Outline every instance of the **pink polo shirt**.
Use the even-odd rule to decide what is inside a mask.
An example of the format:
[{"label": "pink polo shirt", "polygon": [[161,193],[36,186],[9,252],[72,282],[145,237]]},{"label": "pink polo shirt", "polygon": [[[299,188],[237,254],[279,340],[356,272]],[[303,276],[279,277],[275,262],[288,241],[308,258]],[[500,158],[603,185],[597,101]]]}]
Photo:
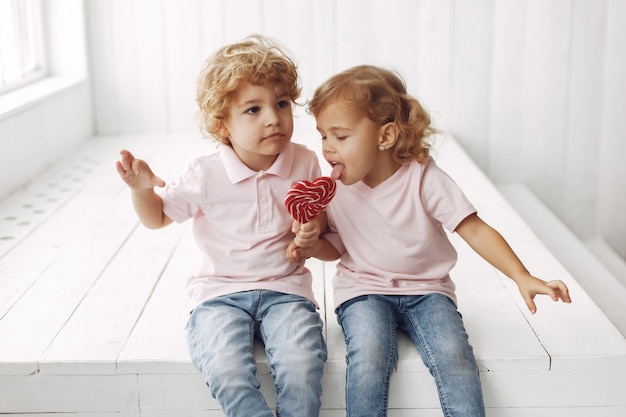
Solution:
[{"label": "pink polo shirt", "polygon": [[208,299],[228,294],[256,289],[264,289],[303,296],[316,304],[312,290],[312,279],[310,271],[304,267],[291,264],[286,260],[285,251],[293,236],[291,229],[292,219],[282,203],[289,189],[295,182],[320,176],[320,170],[316,154],[300,144],[290,143],[267,171],[255,172],[241,162],[230,146],[221,146],[217,153],[193,160],[177,181],[169,183],[161,192],[164,213],[179,224],[193,217],[193,230],[196,242],[202,253],[202,262],[198,273],[188,278],[187,291],[193,305],[197,305]]},{"label": "pink polo shirt", "polygon": [[371,294],[402,295],[421,295],[434,292],[446,295],[456,302],[454,283],[450,279],[449,272],[456,263],[457,255],[444,230],[454,231],[460,222],[476,210],[453,180],[430,158],[422,164],[415,161],[402,165],[396,173],[375,188],[371,188],[361,181],[349,187],[337,181],[337,192],[327,209],[331,232],[324,235],[342,254],[333,283],[335,307],[357,296]]}]

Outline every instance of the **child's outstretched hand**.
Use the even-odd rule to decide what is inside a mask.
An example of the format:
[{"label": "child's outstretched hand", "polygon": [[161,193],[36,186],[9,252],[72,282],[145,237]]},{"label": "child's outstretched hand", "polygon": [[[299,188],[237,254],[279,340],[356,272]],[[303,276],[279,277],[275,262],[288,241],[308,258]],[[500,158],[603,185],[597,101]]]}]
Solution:
[{"label": "child's outstretched hand", "polygon": [[159,177],[154,174],[148,164],[144,160],[136,159],[128,150],[122,150],[120,153],[120,160],[116,162],[116,167],[119,174],[123,181],[133,190],[142,190],[152,188],[156,186],[161,187],[165,186],[165,182]]},{"label": "child's outstretched hand", "polygon": [[529,310],[533,315],[537,310],[534,300],[534,297],[539,294],[548,295],[555,302],[559,300],[569,304],[571,301],[567,286],[561,280],[555,280],[547,282],[535,277],[528,275],[524,280],[517,280],[519,290]]}]

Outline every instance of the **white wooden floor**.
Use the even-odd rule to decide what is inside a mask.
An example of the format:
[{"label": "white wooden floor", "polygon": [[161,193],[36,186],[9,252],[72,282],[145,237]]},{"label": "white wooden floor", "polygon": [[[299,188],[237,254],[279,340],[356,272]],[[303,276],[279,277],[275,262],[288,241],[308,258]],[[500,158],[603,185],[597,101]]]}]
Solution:
[{"label": "white wooden floor", "polygon": [[[223,416],[197,371],[190,364],[182,332],[190,306],[183,291],[186,278],[197,266],[197,252],[187,225],[175,225],[154,232],[139,226],[125,185],[118,178],[114,166],[119,149],[127,148],[150,162],[154,170],[167,180],[173,178],[188,159],[215,149],[195,137],[184,136],[95,138],[87,141],[17,193],[0,202],[0,414],[9,416],[108,417]],[[533,273],[546,279],[561,278],[569,285],[574,303],[566,306],[541,298],[537,315],[530,315],[512,283],[479,258],[457,236],[451,236],[461,256],[452,276],[458,287],[459,303],[480,367],[489,417],[626,416],[626,340],[451,138],[434,153],[437,160],[459,183],[487,221],[500,230]],[[330,283],[334,264],[309,261],[315,278],[315,290],[325,320],[329,357],[324,378],[323,417],[344,416],[345,350],[341,333],[334,316]],[[409,341],[402,338],[399,364],[391,382],[390,417],[441,416],[433,381]],[[274,402],[271,379],[259,345],[259,373],[264,393]]]}]

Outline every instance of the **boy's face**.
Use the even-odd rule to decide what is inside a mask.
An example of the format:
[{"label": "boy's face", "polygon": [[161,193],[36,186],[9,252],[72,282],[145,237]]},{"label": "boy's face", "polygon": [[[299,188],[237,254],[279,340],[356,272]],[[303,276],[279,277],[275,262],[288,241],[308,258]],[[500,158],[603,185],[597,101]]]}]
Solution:
[{"label": "boy's face", "polygon": [[279,84],[254,85],[244,81],[234,94],[221,128],[219,133],[230,140],[233,149],[243,163],[255,171],[266,170],[272,165],[279,153],[283,151],[292,137],[293,129],[292,103],[286,89]]}]

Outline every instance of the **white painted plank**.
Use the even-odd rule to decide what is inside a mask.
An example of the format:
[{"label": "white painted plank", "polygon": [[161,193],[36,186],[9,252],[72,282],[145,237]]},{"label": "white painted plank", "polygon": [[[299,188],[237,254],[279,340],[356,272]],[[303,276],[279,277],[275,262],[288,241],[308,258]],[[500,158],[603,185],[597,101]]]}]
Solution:
[{"label": "white painted plank", "polygon": [[186,294],[185,285],[187,278],[197,270],[201,257],[188,224],[185,231],[153,293],[147,303],[144,310],[118,359],[118,373],[197,373],[196,369],[190,362],[184,330],[191,306]]},{"label": "white painted plank", "polygon": [[225,417],[221,410],[186,410],[182,411],[178,410],[156,411],[149,410],[141,413],[141,417],[180,417],[184,411],[184,417]]},{"label": "white painted plank", "polygon": [[14,414],[10,413],[6,414],[1,414],[5,417],[142,417],[146,417],[138,412],[127,412],[120,413],[116,412],[112,413],[96,413],[90,412],[80,413],[58,413],[50,413],[22,414],[24,413]]},{"label": "white painted plank", "polygon": [[[197,410],[219,410],[219,404],[211,396],[209,389],[204,382],[202,375],[199,372],[193,375],[138,375],[139,391],[142,412]],[[270,407],[275,407],[276,397],[271,374],[259,374],[257,376],[261,384],[261,390]]]},{"label": "white painted plank", "polygon": [[488,123],[488,115],[491,66],[490,57],[492,52],[491,43],[491,23],[492,19],[491,0],[476,0],[471,2],[459,1],[454,2],[451,52],[452,58],[450,78],[451,86],[449,131],[462,143],[472,158],[481,168],[486,166],[486,143]]},{"label": "white painted plank", "polygon": [[451,56],[450,52],[452,37],[452,0],[429,0],[419,2],[419,8],[416,25],[418,32],[413,53],[416,53],[417,73],[415,79],[409,74],[405,75],[407,84],[407,90],[421,101],[422,105],[430,112],[434,125],[441,129],[447,129],[449,120],[449,112],[451,89],[450,77],[451,69]]},{"label": "white painted plank", "polygon": [[[544,315],[531,318],[533,326],[541,324],[548,337],[556,339],[550,351],[555,357],[559,355],[559,360],[565,360],[569,357],[574,363],[580,356],[587,356],[586,364],[580,363],[580,366],[587,366],[596,358],[607,363],[595,366],[611,367],[621,365],[626,359],[626,341],[622,335],[604,316],[608,316],[622,332],[626,332],[626,316],[623,309],[626,289],[587,249],[527,188],[520,186],[501,187],[501,192],[508,198],[544,243],[530,239],[527,245],[516,245],[523,256],[533,257],[547,274],[551,265],[556,278],[568,273],[558,269],[558,263],[551,256],[550,251],[571,271],[577,282],[567,281],[574,301],[572,305],[563,309],[555,308],[549,302],[540,308],[550,309],[550,315],[554,321],[560,324],[550,331]],[[601,307],[601,312],[592,299]]]},{"label": "white painted plank", "polygon": [[116,182],[111,172],[114,144],[91,139],[74,151],[69,153],[20,192],[0,202],[0,216],[4,219],[2,233],[12,238],[0,241],[0,273],[3,289],[0,293],[0,318],[4,315],[15,302],[52,263],[67,246],[75,245],[77,240],[85,231],[98,226],[85,214],[98,212],[101,206],[107,204],[122,188],[121,183]]},{"label": "white painted plank", "polygon": [[[119,141],[96,140],[87,142],[75,152],[59,163],[75,171],[69,181],[77,176],[85,182],[80,192],[24,240],[19,246],[0,261],[0,269],[5,268],[11,272],[3,283],[12,288],[0,321],[0,338],[7,342],[0,344],[1,374],[29,374],[39,370],[39,359],[128,235],[138,222],[130,204],[127,188],[118,177],[114,167]],[[41,250],[44,263],[32,262],[33,250]],[[154,149],[160,146],[159,137],[153,137],[150,144]],[[92,169],[94,174],[81,176],[81,171]],[[137,149],[143,149],[142,140],[135,140]],[[32,266],[22,268],[17,265],[21,263]],[[19,275],[21,270],[28,272],[26,276]]]},{"label": "white painted plank", "polygon": [[[595,417],[612,417],[621,416],[626,413],[626,408],[622,407],[551,407],[547,408],[486,408],[486,417],[587,417],[591,415]],[[44,413],[42,414],[6,414],[6,417],[139,417],[139,413]],[[388,417],[414,417],[418,415],[422,417],[442,417],[441,409],[423,409],[388,409]],[[224,417],[224,413],[219,410],[184,410],[184,417]],[[178,417],[182,414],[180,410],[174,411],[147,411],[141,413],[141,417]],[[345,410],[328,410],[322,409],[319,417],[345,417]]]},{"label": "white painted plank", "polygon": [[564,223],[577,230],[577,234],[582,237],[590,237],[594,232],[595,224],[587,220],[593,216],[597,199],[598,167],[599,148],[589,146],[590,138],[598,135],[598,126],[588,121],[602,119],[603,107],[591,103],[601,103],[603,98],[602,85],[603,81],[606,34],[607,1],[582,0],[576,2],[573,12],[572,54],[570,68],[571,74],[568,98],[568,108],[567,133],[562,190],[563,197],[558,208]]},{"label": "white painted plank", "polygon": [[[312,97],[315,89],[320,84],[338,70],[338,59],[336,51],[336,45],[337,39],[335,21],[335,6],[336,2],[333,0],[318,0],[313,3],[312,43],[305,52],[299,52],[311,55],[313,60],[311,68],[307,69],[303,68],[304,74],[307,78],[304,79],[305,91],[308,98]],[[312,77],[308,77],[309,73]]]},{"label": "white painted plank", "polygon": [[[25,373],[32,373],[38,370],[37,364],[43,353],[104,269],[117,249],[122,243],[136,222],[131,213],[110,206],[109,218],[102,222],[102,228],[97,235],[88,235],[78,239],[75,245],[65,250],[59,257],[29,289],[0,321],[0,338],[4,341],[0,346],[0,356],[3,362],[1,373],[10,372],[12,367],[26,366]],[[126,195],[125,198],[112,201],[120,208],[127,200]]]},{"label": "white painted plank", "polygon": [[548,370],[550,366],[549,352],[547,352],[515,302],[513,298],[522,296],[508,292],[496,270],[478,255],[456,234],[449,236],[458,253],[459,259],[456,266],[451,272],[451,276],[457,286],[457,293],[459,308],[481,371],[509,371]]},{"label": "white painted plank", "polygon": [[[224,14],[223,7],[224,1],[198,1],[198,17],[201,21],[199,28],[199,35],[200,37],[197,60],[201,63],[214,51],[224,44],[225,26],[227,23],[224,18]],[[200,66],[197,67],[199,72]],[[165,41],[169,41],[166,37]]]},{"label": "white painted plank", "polygon": [[602,239],[593,239],[584,242],[587,247],[602,263],[607,269],[611,271],[612,275],[626,287],[626,260],[624,259],[616,252]]},{"label": "white painted plank", "polygon": [[[399,71],[405,79],[410,79],[413,85],[417,74],[417,53],[415,45],[420,29],[417,25],[410,23],[418,15],[419,2],[412,0],[396,0],[391,4],[387,2],[371,1],[371,14],[373,22],[383,22],[385,29],[373,33],[373,41],[370,47],[375,51],[374,64]],[[431,45],[429,50],[433,49]]]},{"label": "white painted plank", "polygon": [[167,106],[167,119],[168,132],[197,132],[197,121],[195,117],[197,106],[195,102],[196,92],[196,82],[203,59],[199,59],[200,41],[199,24],[211,24],[217,17],[206,19],[198,15],[197,2],[193,1],[182,2],[173,0],[163,0],[164,8],[164,30],[167,41],[164,46],[165,64],[165,94]]},{"label": "white painted plank", "polygon": [[340,0],[335,3],[334,16],[336,41],[333,48],[337,65],[334,72],[338,72],[355,65],[368,64],[377,64],[376,43],[375,33],[369,30],[375,23],[372,8],[372,1],[346,0]]},{"label": "white painted plank", "polygon": [[[94,284],[89,290],[40,360],[40,372],[47,374],[100,374],[115,374],[117,370],[117,359],[161,274],[181,234],[181,228],[177,225],[171,225],[167,229],[156,231],[138,227],[117,252]],[[159,323],[154,321],[153,326],[158,328]]]},{"label": "white painted plank", "polygon": [[90,76],[93,84],[94,130],[101,135],[120,132],[117,124],[118,108],[117,103],[119,99],[114,76],[114,67],[116,63],[115,50],[116,45],[111,41],[109,34],[112,29],[111,10],[112,2],[85,2],[86,18],[86,27],[89,34],[90,64],[92,70]]},{"label": "white painted plank", "polygon": [[49,413],[55,416],[59,413],[93,412],[98,413],[130,413],[139,411],[137,380],[136,376],[53,376],[37,374],[25,376],[0,376],[0,414],[15,413],[21,415],[25,413]]},{"label": "white painted plank", "polygon": [[626,259],[626,196],[626,165],[622,159],[626,152],[626,125],[623,118],[626,113],[626,58],[623,52],[626,48],[626,2],[619,0],[610,0],[608,8],[608,17],[606,27],[606,49],[602,107],[604,108],[601,124],[601,139],[598,145],[600,149],[598,195],[597,215],[596,220],[600,234],[621,257]]},{"label": "white painted plank", "polygon": [[589,407],[593,410],[608,407],[618,407],[623,409],[626,405],[626,399],[623,394],[626,388],[625,378],[626,370],[622,367],[609,370],[604,369],[576,370],[572,372],[553,370],[549,372],[522,372],[511,374],[500,372],[490,372],[481,374],[486,407],[505,408],[534,408],[567,407]]},{"label": "white painted plank", "polygon": [[[520,310],[529,322],[541,343],[551,357],[551,365],[553,369],[562,364],[569,369],[585,369],[591,364],[608,369],[622,364],[626,357],[626,341],[567,271],[503,197],[478,169],[467,161],[463,168],[453,156],[462,157],[462,151],[455,141],[449,139],[439,153],[439,164],[454,178],[477,208],[479,215],[503,235],[528,269],[535,275],[545,280],[560,279],[567,284],[574,302],[568,305],[561,303],[554,303],[546,297],[537,297],[538,312],[533,316],[529,313],[514,283],[502,276],[503,283],[510,291],[514,302],[518,304]],[[515,207],[522,209],[533,201],[526,197],[516,202]],[[561,242],[561,247],[575,243],[575,239]],[[547,234],[542,239],[550,239]],[[588,358],[584,361],[580,361],[584,357]]]},{"label": "white painted plank", "polygon": [[520,157],[524,170],[524,182],[551,207],[557,207],[562,196],[564,164],[563,149],[565,149],[567,113],[566,107],[570,73],[568,62],[570,56],[572,9],[570,0],[558,0],[546,2],[533,0],[527,3],[527,25],[523,66],[523,78],[522,105],[523,116],[522,137],[523,143]]},{"label": "white painted plank", "polygon": [[115,45],[114,54],[114,65],[112,69],[112,76],[114,80],[118,99],[116,103],[116,129],[112,132],[135,132],[139,130],[138,113],[140,109],[138,100],[139,90],[137,60],[139,46],[137,41],[135,28],[141,25],[138,20],[133,14],[133,9],[126,0],[111,0],[110,5],[110,14],[109,30],[107,34],[108,38]]},{"label": "white painted plank", "polygon": [[521,139],[522,117],[521,96],[523,85],[522,74],[525,33],[526,28],[525,9],[527,0],[511,0],[509,1],[495,1],[493,5],[493,23],[492,40],[493,44],[490,98],[487,164],[484,169],[487,174],[497,182],[506,182],[519,178],[521,169],[519,155],[522,146]]},{"label": "white painted plank", "polygon": [[221,17],[223,21],[223,28],[225,36],[222,43],[229,43],[236,42],[253,33],[262,33],[263,29],[262,16],[262,12],[263,4],[255,0],[221,0],[223,13]]},{"label": "white painted plank", "polygon": [[165,18],[163,3],[159,1],[149,0],[137,0],[126,4],[130,7],[133,18],[135,43],[132,47],[133,58],[135,62],[135,75],[127,74],[137,85],[136,90],[137,94],[134,104],[135,110],[134,130],[142,132],[165,132],[169,130],[167,114],[167,98],[165,90],[162,86],[166,85],[165,62],[165,32],[163,23]]}]

